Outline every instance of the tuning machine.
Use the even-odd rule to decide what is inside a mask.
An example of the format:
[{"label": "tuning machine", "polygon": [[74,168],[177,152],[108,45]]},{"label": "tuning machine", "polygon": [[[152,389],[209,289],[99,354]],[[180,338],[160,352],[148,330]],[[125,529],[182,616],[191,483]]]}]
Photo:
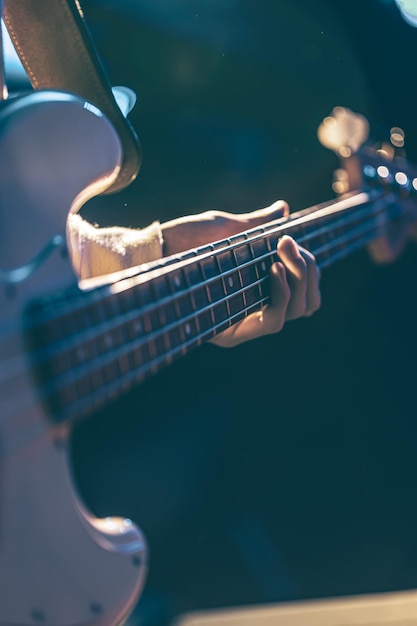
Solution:
[{"label": "tuning machine", "polygon": [[369,124],[366,118],[362,115],[356,113],[345,107],[338,106],[333,109],[332,113],[323,120],[318,129],[318,137],[321,144],[325,147],[333,151],[342,159],[350,157],[358,151],[361,146],[365,144],[369,136]]},{"label": "tuning machine", "polygon": [[341,195],[351,190],[360,188],[362,181],[360,162],[355,156],[368,139],[369,135],[369,123],[363,115],[355,113],[346,107],[337,106],[332,111],[330,115],[324,118],[317,131],[319,141],[325,147],[333,151],[341,161],[341,167],[335,170],[333,179],[332,188],[336,194]]}]

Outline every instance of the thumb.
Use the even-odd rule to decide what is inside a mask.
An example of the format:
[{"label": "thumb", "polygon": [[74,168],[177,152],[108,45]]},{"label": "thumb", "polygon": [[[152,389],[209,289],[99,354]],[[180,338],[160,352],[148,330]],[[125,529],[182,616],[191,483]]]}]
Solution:
[{"label": "thumb", "polygon": [[282,200],[278,200],[268,207],[256,210],[245,215],[247,222],[248,228],[256,227],[257,225],[261,225],[280,218],[281,217],[287,217],[289,214],[289,207],[287,203]]}]

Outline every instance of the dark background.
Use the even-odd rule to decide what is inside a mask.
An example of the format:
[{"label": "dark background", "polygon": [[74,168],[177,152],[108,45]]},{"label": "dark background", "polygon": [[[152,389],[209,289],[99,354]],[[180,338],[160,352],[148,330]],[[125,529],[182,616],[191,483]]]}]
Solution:
[{"label": "dark background", "polygon": [[[281,333],[227,351],[206,345],[77,428],[74,434],[74,468],[82,495],[97,515],[128,515],[140,525],[149,540],[151,569],[147,585],[131,624],[163,626],[177,615],[190,610],[412,588],[417,585],[416,410],[416,252],[412,246],[394,266],[374,267],[364,250],[324,272],[322,280],[323,307],[313,318],[291,322]],[[373,0],[209,0],[83,0],[86,17],[113,84],[126,84],[136,91],[139,99],[131,118],[141,138],[145,160],[138,180],[124,193],[90,203],[84,214],[102,224],[145,225],[154,219],[164,220],[210,208],[247,212],[284,197],[294,211],[332,197],[331,182],[337,159],[318,144],[315,129],[335,105],[347,106],[368,116],[375,137],[388,140],[391,125],[404,128],[408,157],[417,161],[416,71],[417,31],[405,23],[393,1]]]}]

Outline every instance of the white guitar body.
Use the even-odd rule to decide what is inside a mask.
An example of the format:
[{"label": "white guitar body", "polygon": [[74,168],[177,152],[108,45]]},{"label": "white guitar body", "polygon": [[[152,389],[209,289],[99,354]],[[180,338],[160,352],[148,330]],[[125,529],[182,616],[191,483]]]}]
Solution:
[{"label": "white guitar body", "polygon": [[107,187],[118,172],[121,154],[119,141],[110,123],[93,107],[80,98],[59,92],[39,92],[2,105],[0,114],[0,625],[19,626],[36,624],[60,626],[85,625],[110,626],[122,623],[133,609],[142,588],[146,571],[146,550],[142,534],[130,521],[119,518],[97,519],[87,512],[74,491],[68,460],[67,446],[69,430],[68,426],[56,426],[45,413],[39,400],[27,358],[22,330],[22,311],[31,299],[63,288],[76,280],[66,253],[65,232],[68,210]]}]

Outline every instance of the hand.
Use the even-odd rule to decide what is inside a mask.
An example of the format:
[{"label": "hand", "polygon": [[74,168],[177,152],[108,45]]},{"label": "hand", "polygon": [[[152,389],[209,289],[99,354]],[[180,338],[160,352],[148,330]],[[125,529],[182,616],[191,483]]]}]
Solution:
[{"label": "hand", "polygon": [[[313,314],[320,307],[321,299],[319,287],[320,272],[311,253],[300,246],[289,236],[283,236],[278,243],[278,253],[280,261],[273,264],[270,271],[271,289],[270,303],[257,312],[253,313],[212,339],[215,344],[224,347],[231,347],[255,338],[280,331],[286,321]],[[269,207],[246,214],[233,214],[217,211],[211,211],[170,221],[162,225],[164,240],[164,253],[168,255],[229,237],[287,215],[290,211],[286,202],[278,201]]]},{"label": "hand", "polygon": [[417,224],[414,218],[411,222],[408,216],[404,216],[397,221],[387,224],[384,228],[383,234],[368,245],[368,251],[373,261],[379,264],[386,264],[395,261],[400,255],[410,240],[417,240]]}]

